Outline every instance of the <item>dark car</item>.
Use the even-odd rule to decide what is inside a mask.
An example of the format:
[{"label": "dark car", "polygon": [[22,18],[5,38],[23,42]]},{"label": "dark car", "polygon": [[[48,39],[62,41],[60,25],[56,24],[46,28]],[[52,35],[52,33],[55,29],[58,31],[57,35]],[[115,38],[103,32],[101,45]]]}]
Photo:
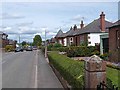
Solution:
[{"label": "dark car", "polygon": [[26,51],[32,51],[32,49],[33,51],[32,46],[28,46],[26,49]]},{"label": "dark car", "polygon": [[21,47],[16,47],[15,50],[15,52],[23,52],[23,48]]}]

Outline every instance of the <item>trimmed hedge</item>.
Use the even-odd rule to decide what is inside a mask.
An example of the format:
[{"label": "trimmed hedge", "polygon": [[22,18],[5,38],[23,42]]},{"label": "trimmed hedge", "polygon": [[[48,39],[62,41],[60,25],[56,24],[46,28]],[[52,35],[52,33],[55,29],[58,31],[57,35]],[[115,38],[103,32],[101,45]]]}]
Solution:
[{"label": "trimmed hedge", "polygon": [[8,52],[14,51],[14,49],[13,45],[6,45],[5,47],[5,51]]},{"label": "trimmed hedge", "polygon": [[84,84],[84,74],[83,76],[84,73],[83,72],[84,68],[83,70],[84,62],[81,62],[75,61],[63,55],[60,55],[56,52],[50,52],[49,54],[48,52],[48,57],[50,61],[50,63],[52,63],[54,67],[58,70],[65,80],[67,80],[70,85],[74,88],[83,88]]}]

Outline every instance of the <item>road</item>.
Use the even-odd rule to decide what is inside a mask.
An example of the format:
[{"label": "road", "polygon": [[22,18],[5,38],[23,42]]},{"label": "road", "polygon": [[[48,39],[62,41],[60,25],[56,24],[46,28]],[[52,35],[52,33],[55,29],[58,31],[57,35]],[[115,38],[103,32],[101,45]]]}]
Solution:
[{"label": "road", "polygon": [[3,53],[2,58],[2,88],[63,88],[57,77],[56,77],[51,68],[45,59],[43,53],[41,51],[37,50],[33,51],[29,51],[21,52],[14,53],[16,52],[7,53]]}]

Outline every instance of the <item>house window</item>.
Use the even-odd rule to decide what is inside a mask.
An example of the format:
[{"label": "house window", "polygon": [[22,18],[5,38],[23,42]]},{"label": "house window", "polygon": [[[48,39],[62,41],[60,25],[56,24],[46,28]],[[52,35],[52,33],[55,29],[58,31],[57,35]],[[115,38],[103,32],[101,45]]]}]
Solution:
[{"label": "house window", "polygon": [[91,42],[88,42],[88,44],[91,44]]},{"label": "house window", "polygon": [[72,42],[72,37],[71,40]]},{"label": "house window", "polygon": [[90,36],[88,36],[88,39],[90,39]]},{"label": "house window", "polygon": [[120,44],[119,40],[120,42],[119,38],[120,39],[119,35],[119,31],[117,29],[116,34],[116,47],[119,48],[120,48],[120,47],[119,43]]}]

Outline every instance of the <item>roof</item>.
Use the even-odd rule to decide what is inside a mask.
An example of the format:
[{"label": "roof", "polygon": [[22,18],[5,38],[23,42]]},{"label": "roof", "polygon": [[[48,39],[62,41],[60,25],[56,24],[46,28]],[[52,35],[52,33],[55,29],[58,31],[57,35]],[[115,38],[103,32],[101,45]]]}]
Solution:
[{"label": "roof", "polygon": [[[101,18],[97,19],[92,22],[86,26],[81,29],[82,28],[75,28],[77,29],[71,28],[70,30],[65,33],[63,33],[60,29],[59,31],[55,37],[61,37],[72,36],[86,33],[102,33],[100,26],[100,19]],[[114,24],[110,22],[105,20],[105,32],[108,32],[109,31],[108,28],[109,27],[113,25]]]},{"label": "roof", "polygon": [[55,42],[55,38],[51,38],[50,42]]},{"label": "roof", "polygon": [[0,34],[8,35],[4,33],[5,32],[0,31]]},{"label": "roof", "polygon": [[120,25],[120,20],[116,21],[116,22],[112,24],[113,25],[108,28]]},{"label": "roof", "polygon": [[61,37],[63,33],[61,29],[60,29],[55,37]]},{"label": "roof", "polygon": [[[75,35],[77,35],[87,33],[101,33],[102,32],[100,28],[100,19],[101,18],[97,19],[92,22],[83,28],[79,30],[78,31]],[[112,24],[114,24],[105,20],[105,32],[108,32],[108,28],[106,28],[112,26]]]}]

